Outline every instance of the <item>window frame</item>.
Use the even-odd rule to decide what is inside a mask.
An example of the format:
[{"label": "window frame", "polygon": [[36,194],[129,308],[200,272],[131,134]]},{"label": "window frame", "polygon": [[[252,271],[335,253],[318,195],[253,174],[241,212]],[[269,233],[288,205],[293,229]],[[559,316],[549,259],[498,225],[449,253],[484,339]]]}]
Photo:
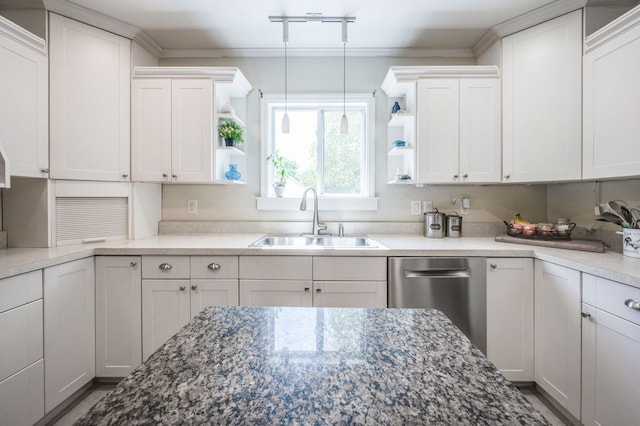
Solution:
[{"label": "window frame", "polygon": [[[346,94],[346,104],[353,102],[365,104],[365,116],[364,135],[365,139],[363,173],[365,177],[364,189],[365,194],[360,196],[350,195],[319,195],[319,209],[344,211],[363,210],[370,211],[377,210],[378,200],[375,195],[375,98],[370,94],[358,94]],[[284,94],[264,94],[261,99],[261,112],[260,121],[261,125],[260,152],[260,195],[257,199],[257,210],[299,210],[300,197],[289,197],[277,198],[271,193],[269,185],[269,173],[271,173],[271,166],[265,159],[272,151],[273,142],[272,137],[273,131],[270,114],[272,109],[284,104]],[[328,103],[343,104],[343,93],[329,94],[307,93],[303,94],[288,94],[287,101],[289,105]]]}]

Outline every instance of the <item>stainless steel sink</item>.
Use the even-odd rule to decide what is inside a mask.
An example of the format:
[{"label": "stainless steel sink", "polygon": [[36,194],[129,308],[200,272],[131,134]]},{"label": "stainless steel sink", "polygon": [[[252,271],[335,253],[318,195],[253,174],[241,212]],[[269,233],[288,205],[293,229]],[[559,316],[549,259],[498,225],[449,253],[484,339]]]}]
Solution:
[{"label": "stainless steel sink", "polygon": [[373,240],[363,234],[343,236],[327,235],[283,234],[269,234],[262,237],[249,245],[249,247],[274,248],[307,248],[311,249],[316,248],[377,248],[378,244]]}]

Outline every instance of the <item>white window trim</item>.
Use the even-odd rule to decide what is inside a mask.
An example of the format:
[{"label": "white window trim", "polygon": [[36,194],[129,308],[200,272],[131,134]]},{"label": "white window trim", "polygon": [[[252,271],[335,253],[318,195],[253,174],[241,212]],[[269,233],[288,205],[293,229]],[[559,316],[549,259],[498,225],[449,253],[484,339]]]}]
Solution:
[{"label": "white window trim", "polygon": [[[365,147],[365,168],[364,172],[367,177],[368,187],[368,196],[327,196],[323,195],[319,197],[318,210],[347,211],[374,211],[378,209],[378,200],[375,196],[375,100],[371,94],[347,94],[346,98],[347,102],[361,102],[366,104],[367,121],[365,125],[365,135],[367,143]],[[269,172],[270,168],[266,158],[270,150],[271,123],[269,119],[269,104],[284,102],[284,94],[263,95],[261,102],[261,134],[260,157],[260,195],[257,199],[257,210],[298,210],[301,201],[299,197],[292,198],[288,197],[281,198],[269,197]],[[342,104],[343,100],[343,94],[288,94],[287,101],[293,103],[306,103],[309,99],[325,102],[336,102]]]}]

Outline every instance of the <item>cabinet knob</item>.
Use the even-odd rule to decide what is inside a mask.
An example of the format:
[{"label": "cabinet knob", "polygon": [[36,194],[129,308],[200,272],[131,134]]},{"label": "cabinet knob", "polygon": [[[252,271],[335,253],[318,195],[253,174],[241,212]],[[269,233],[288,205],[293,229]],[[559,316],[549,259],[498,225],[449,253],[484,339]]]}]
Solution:
[{"label": "cabinet knob", "polygon": [[468,178],[468,174],[464,173],[466,174],[463,174],[463,178],[466,178],[464,179]]},{"label": "cabinet knob", "polygon": [[186,286],[180,286],[179,289],[180,291],[184,291],[186,290]]},{"label": "cabinet knob", "polygon": [[498,265],[494,263],[491,263],[490,266],[491,269],[497,269]]},{"label": "cabinet knob", "polygon": [[454,176],[453,174],[453,179],[456,180],[460,177],[458,176],[460,175],[456,174]]},{"label": "cabinet knob", "polygon": [[510,175],[508,174],[507,174],[503,177],[506,179],[510,179]]},{"label": "cabinet knob", "polygon": [[220,265],[216,263],[210,263],[207,267],[209,270],[214,271],[221,269],[221,265]]},{"label": "cabinet knob", "polygon": [[41,171],[43,173],[49,173],[49,168],[42,168]]},{"label": "cabinet knob", "polygon": [[196,289],[197,291],[197,285],[191,285],[191,290],[195,291]]},{"label": "cabinet knob", "polygon": [[304,291],[308,293],[310,290],[310,288],[309,287],[305,287],[304,290]]},{"label": "cabinet knob", "polygon": [[635,301],[632,299],[629,299],[625,300],[624,304],[628,307],[635,310],[640,310],[640,302],[636,301]]},{"label": "cabinet knob", "polygon": [[178,175],[177,177],[177,174],[172,174],[172,178],[177,179]]},{"label": "cabinet knob", "polygon": [[163,271],[167,271],[172,269],[172,265],[167,263],[163,263],[159,265],[159,269]]},{"label": "cabinet knob", "polygon": [[581,317],[585,319],[592,317],[590,313],[582,312],[581,313]]},{"label": "cabinet knob", "polygon": [[316,291],[316,293],[321,293],[322,291],[322,289],[321,288],[317,288]]},{"label": "cabinet knob", "polygon": [[122,176],[124,178],[128,178],[129,175],[125,173],[123,173]]},{"label": "cabinet knob", "polygon": [[137,261],[133,260],[135,261],[131,261],[130,264],[133,268],[134,267],[137,265]]},{"label": "cabinet knob", "polygon": [[168,174],[164,173],[162,173],[162,177],[166,179],[167,177],[168,179]]}]

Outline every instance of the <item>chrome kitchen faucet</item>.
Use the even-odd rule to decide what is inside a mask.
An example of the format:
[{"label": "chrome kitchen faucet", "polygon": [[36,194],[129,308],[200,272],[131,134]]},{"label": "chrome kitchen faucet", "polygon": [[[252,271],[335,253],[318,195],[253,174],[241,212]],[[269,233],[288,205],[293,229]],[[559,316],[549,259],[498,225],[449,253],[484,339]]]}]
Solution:
[{"label": "chrome kitchen faucet", "polygon": [[303,194],[302,199],[300,206],[300,211],[306,211],[307,198],[307,194],[309,191],[313,191],[314,201],[313,220],[312,235],[319,235],[321,230],[327,230],[327,225],[319,223],[318,210],[318,199],[317,192],[314,187],[309,187],[305,189]]}]

